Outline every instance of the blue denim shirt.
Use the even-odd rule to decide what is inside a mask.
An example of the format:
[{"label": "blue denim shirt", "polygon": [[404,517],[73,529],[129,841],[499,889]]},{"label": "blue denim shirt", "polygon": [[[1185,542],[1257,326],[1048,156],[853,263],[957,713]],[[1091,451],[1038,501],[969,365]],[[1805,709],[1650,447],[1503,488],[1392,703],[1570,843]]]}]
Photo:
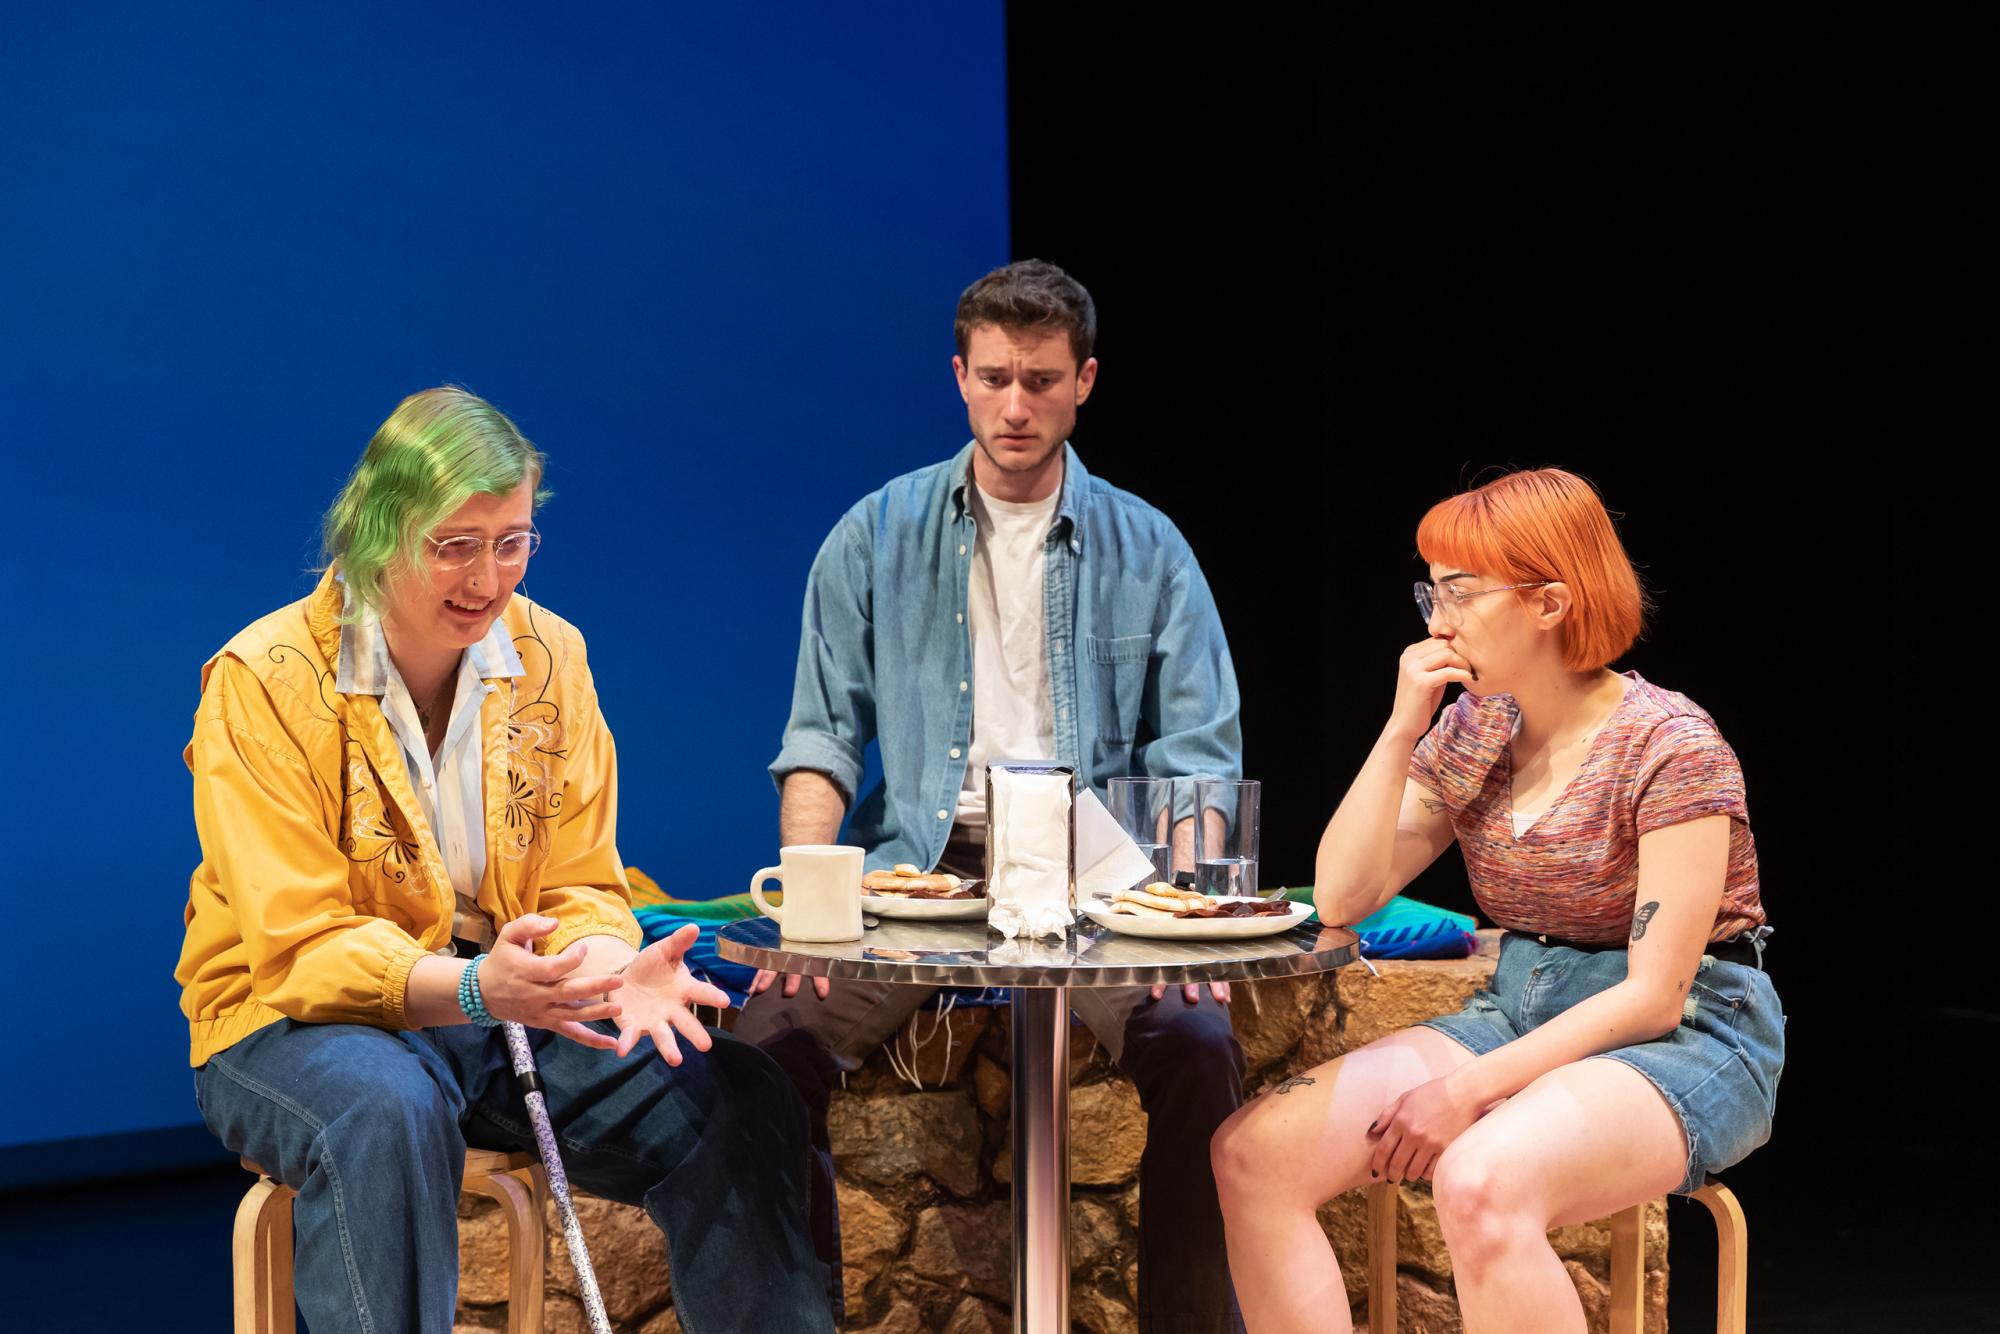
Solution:
[{"label": "blue denim shirt", "polygon": [[[823,543],[809,575],[791,715],[771,771],[778,783],[795,768],[825,772],[853,802],[869,741],[878,740],[884,780],[853,809],[846,839],[867,849],[870,870],[905,862],[934,868],[947,843],[964,777],[972,723],[971,644],[965,620],[975,525],[966,497],[974,445],[968,444],[954,459],[897,478],[850,509]],[[1101,796],[1115,775],[1241,777],[1240,705],[1231,658],[1211,593],[1187,542],[1167,517],[1138,498],[1090,476],[1067,443],[1064,483],[1047,542],[1044,595],[1047,656],[1058,759]],[[1176,804],[1192,809],[1191,791]]]}]

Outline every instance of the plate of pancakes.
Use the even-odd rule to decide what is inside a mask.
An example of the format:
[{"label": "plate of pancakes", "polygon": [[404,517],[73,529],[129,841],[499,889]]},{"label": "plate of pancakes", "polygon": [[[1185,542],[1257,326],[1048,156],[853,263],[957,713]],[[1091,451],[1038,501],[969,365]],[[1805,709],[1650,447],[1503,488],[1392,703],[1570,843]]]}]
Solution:
[{"label": "plate of pancakes", "polygon": [[899,864],[890,870],[869,872],[862,877],[862,910],[880,917],[945,921],[984,920],[989,907],[984,880],[963,878],[946,873],[925,873],[912,864]]},{"label": "plate of pancakes", "polygon": [[1100,925],[1114,932],[1145,938],[1243,938],[1276,934],[1307,920],[1313,913],[1312,905],[1285,900],[1240,896],[1209,896],[1156,881],[1139,888],[1119,891],[1108,898],[1095,898],[1081,905],[1083,913]]}]

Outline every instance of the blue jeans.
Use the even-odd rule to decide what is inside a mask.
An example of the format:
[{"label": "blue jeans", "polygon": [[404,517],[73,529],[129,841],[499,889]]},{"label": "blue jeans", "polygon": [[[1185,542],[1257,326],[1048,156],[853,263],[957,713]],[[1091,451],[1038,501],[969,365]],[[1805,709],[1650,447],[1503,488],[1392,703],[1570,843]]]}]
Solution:
[{"label": "blue jeans", "polygon": [[[456,1214],[466,1147],[533,1152],[534,1143],[500,1030],[458,1026],[401,1033],[354,1025],[283,1022],[263,1028],[213,1057],[194,1074],[203,1119],[231,1151],[249,1157],[298,1194],[295,1206],[295,1294],[313,1334],[452,1330],[458,1274]],[[740,1328],[832,1331],[824,1268],[815,1258],[806,1219],[811,1173],[805,1112],[785,1075],[758,1050],[711,1029],[715,1048],[669,1068],[646,1040],[625,1060],[531,1028],[529,1035],[571,1183],[600,1196],[645,1207],[666,1237],[679,1323],[696,1334]]]}]

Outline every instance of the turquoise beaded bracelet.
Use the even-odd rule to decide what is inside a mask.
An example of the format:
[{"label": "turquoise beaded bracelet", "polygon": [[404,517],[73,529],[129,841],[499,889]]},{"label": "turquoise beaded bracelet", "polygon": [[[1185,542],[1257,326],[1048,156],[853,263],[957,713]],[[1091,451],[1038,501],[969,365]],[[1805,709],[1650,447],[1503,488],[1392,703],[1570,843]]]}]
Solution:
[{"label": "turquoise beaded bracelet", "polygon": [[499,1026],[500,1022],[486,1008],[477,979],[477,975],[480,964],[491,956],[481,953],[471,961],[462,973],[458,988],[458,1001],[466,1017],[475,1025],[488,1028]]}]

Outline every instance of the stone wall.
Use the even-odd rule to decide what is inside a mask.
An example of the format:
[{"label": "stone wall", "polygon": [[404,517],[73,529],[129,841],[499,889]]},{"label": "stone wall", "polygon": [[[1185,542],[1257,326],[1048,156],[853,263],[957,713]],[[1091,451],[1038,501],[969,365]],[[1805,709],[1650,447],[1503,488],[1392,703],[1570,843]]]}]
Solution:
[{"label": "stone wall", "polygon": [[[983,1334],[1010,1329],[1011,1231],[1009,1212],[1010,1033],[1005,1009],[920,1015],[836,1095],[828,1123],[838,1165],[849,1330],[879,1334]],[[1495,937],[1484,933],[1481,955],[1462,961],[1378,963],[1379,978],[1358,964],[1329,975],[1238,986],[1233,1011],[1254,1091],[1421,1019],[1452,1011],[1491,977]],[[1146,1128],[1136,1094],[1079,1024],[1072,1033],[1072,1321],[1075,1328],[1101,1334],[1135,1331],[1137,1168]],[[583,1196],[577,1203],[609,1312],[619,1334],[677,1333],[663,1242],[642,1211]],[[1399,1244],[1399,1329],[1443,1334],[1462,1329],[1428,1185],[1403,1186]],[[505,1328],[505,1243],[496,1205],[470,1195],[461,1203],[461,1330]],[[1586,1225],[1551,1234],[1596,1330],[1606,1330],[1609,1226]],[[1366,1326],[1365,1198],[1359,1190],[1325,1205],[1319,1219],[1340,1253],[1358,1330]],[[549,1334],[586,1330],[566,1253],[551,1216],[545,1312]],[[1665,1205],[1656,1201],[1647,1212],[1646,1330],[1664,1331],[1667,1270]]]}]

